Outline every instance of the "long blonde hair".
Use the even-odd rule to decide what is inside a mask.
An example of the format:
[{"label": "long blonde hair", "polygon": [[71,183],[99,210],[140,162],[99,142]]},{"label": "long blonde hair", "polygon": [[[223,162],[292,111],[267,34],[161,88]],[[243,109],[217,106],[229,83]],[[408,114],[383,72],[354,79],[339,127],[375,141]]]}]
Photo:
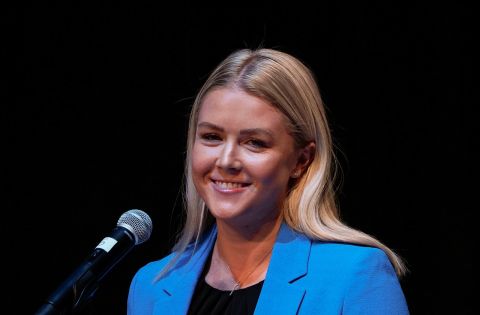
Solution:
[{"label": "long blonde hair", "polygon": [[345,225],[340,219],[335,197],[335,189],[333,183],[335,164],[332,140],[326,117],[325,108],[315,79],[311,71],[298,59],[286,53],[270,49],[260,49],[256,50],[242,49],[232,53],[212,72],[197,95],[190,113],[185,170],[185,181],[184,202],[186,210],[186,221],[181,234],[173,250],[175,254],[170,263],[162,270],[157,279],[167,272],[172,267],[190,243],[196,246],[204,232],[214,221],[205,204],[197,192],[192,180],[191,156],[195,138],[198,115],[202,101],[206,94],[214,88],[227,87],[236,87],[251,95],[265,99],[284,114],[290,131],[298,147],[302,147],[312,141],[317,145],[314,158],[306,171],[291,188],[283,207],[282,214],[285,221],[291,228],[302,233],[315,240],[342,242],[378,247],[386,253],[399,276],[406,272],[406,268],[399,256],[375,238]]}]

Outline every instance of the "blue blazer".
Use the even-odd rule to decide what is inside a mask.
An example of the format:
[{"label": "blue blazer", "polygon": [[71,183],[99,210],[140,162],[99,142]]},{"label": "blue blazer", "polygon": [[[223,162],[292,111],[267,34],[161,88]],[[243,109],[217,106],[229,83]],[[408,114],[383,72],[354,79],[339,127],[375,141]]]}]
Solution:
[{"label": "blue blazer", "polygon": [[[396,314],[400,315],[409,314],[405,298],[393,267],[382,250],[370,247],[331,242],[313,241],[289,228],[286,224],[282,224],[274,246],[269,267],[255,310],[255,314],[326,314],[377,314],[385,315]],[[173,256],[172,254],[160,260],[147,264],[138,271],[131,282],[128,300],[128,315],[171,314],[179,315],[187,313],[194,289],[216,238],[215,226],[197,247],[192,256],[192,248],[188,249],[170,271],[160,281],[154,282],[154,278]]]}]

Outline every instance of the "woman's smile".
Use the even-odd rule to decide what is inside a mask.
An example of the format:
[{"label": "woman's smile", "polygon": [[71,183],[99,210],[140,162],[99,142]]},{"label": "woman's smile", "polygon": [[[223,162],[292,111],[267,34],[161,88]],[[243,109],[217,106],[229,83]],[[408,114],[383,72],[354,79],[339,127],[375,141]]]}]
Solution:
[{"label": "woman's smile", "polygon": [[213,186],[217,191],[227,193],[236,193],[241,192],[248,188],[251,184],[247,183],[216,180],[212,180]]}]

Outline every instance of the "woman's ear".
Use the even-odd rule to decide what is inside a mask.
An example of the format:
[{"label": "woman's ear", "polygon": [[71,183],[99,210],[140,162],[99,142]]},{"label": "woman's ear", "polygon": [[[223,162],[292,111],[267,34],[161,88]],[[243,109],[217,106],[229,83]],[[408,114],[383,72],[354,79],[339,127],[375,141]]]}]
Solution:
[{"label": "woman's ear", "polygon": [[308,167],[313,160],[315,155],[316,150],[316,146],[314,142],[309,142],[309,143],[298,151],[297,162],[297,163],[291,174],[291,178],[297,178],[301,177]]}]

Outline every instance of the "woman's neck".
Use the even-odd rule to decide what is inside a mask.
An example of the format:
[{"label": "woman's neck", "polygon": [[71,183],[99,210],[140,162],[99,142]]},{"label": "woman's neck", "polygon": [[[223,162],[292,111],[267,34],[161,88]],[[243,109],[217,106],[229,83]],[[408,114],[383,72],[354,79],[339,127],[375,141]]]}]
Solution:
[{"label": "woman's neck", "polygon": [[[248,226],[241,227],[229,225],[228,223],[218,220],[216,225],[218,230],[214,256],[221,261],[220,264],[225,264],[236,281],[245,282],[240,284],[244,287],[264,279],[268,267],[273,246],[282,221],[281,216],[276,217],[255,228]],[[248,279],[243,279],[248,275]]]},{"label": "woman's neck", "polygon": [[282,221],[281,216],[276,217],[264,222],[260,225],[233,225],[221,220],[217,220],[217,245],[222,253],[226,255],[228,251],[237,252],[249,252],[261,245],[269,246],[269,244],[273,245]]}]

